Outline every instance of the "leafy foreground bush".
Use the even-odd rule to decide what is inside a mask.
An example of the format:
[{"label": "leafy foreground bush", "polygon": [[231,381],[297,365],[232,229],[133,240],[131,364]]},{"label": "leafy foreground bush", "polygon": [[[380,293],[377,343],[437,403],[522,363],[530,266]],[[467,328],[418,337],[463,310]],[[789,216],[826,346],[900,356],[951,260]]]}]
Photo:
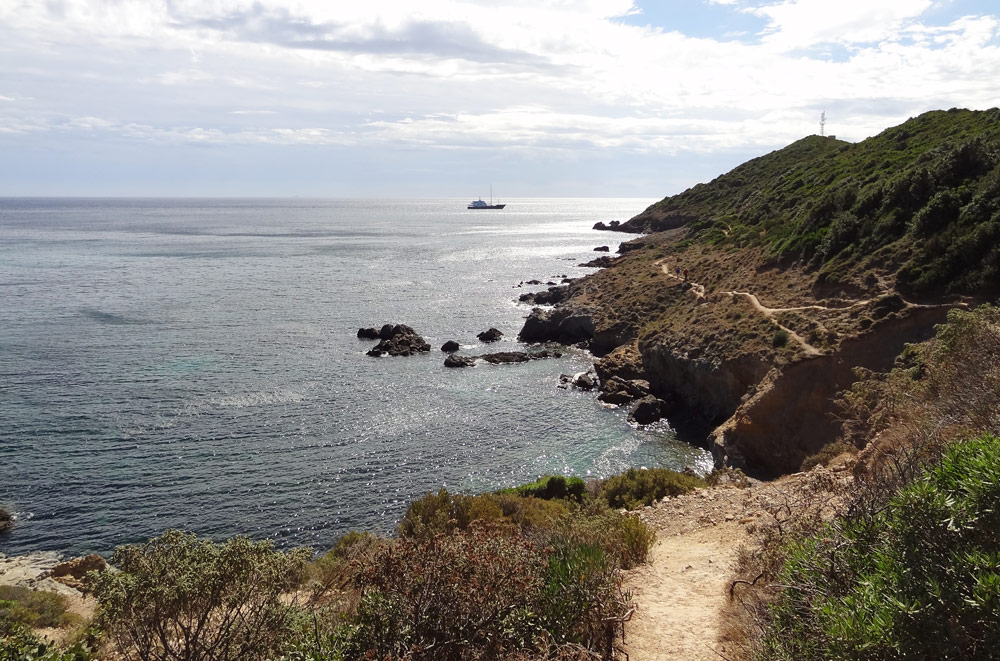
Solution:
[{"label": "leafy foreground bush", "polygon": [[764,641],[762,659],[993,659],[1000,645],[1000,438],[986,435],[951,447],[940,464],[900,491],[886,508],[871,515],[842,520],[792,548],[783,571],[776,582],[786,587],[772,608],[773,620]]},{"label": "leafy foreground bush", "polygon": [[5,622],[0,619],[0,661],[90,661],[94,658],[86,646],[82,643],[77,643],[63,650],[37,637],[28,626],[18,623]]},{"label": "leafy foreground bush", "polygon": [[630,599],[620,588],[621,577],[616,562],[600,546],[577,543],[574,539],[555,537],[551,546],[530,541],[517,527],[504,523],[477,522],[462,530],[416,538],[407,536],[379,546],[370,557],[357,564],[353,583],[358,592],[357,607],[335,618],[328,613],[309,641],[299,644],[287,659],[482,659],[537,658],[562,649],[573,649],[590,658],[613,658]]},{"label": "leafy foreground bush", "polygon": [[94,591],[99,603],[98,622],[116,651],[126,659],[189,661],[270,658],[287,643],[294,617],[294,609],[279,598],[302,581],[310,552],[307,548],[284,553],[274,551],[270,542],[255,543],[244,537],[235,537],[220,545],[180,531],[170,531],[143,544],[118,547],[111,562],[120,571],[100,573]]}]

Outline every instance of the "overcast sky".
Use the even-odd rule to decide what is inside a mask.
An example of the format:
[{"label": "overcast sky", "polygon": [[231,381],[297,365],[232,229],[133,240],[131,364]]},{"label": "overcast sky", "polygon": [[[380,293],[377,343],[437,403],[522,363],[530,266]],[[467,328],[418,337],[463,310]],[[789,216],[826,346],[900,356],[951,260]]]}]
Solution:
[{"label": "overcast sky", "polygon": [[826,132],[855,142],[930,109],[995,107],[1000,101],[1000,6],[993,0],[301,0],[0,0],[0,195],[475,197],[488,195],[490,182],[500,198],[560,196],[662,197],[714,177],[738,164],[820,130],[820,112],[827,112]]}]

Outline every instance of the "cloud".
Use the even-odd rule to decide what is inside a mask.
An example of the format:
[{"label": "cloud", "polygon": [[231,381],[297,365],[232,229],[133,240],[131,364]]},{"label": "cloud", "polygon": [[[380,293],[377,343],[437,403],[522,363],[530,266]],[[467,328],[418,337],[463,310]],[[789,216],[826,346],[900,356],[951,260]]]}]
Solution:
[{"label": "cloud", "polygon": [[769,4],[748,9],[749,13],[766,18],[769,22],[762,36],[763,42],[784,51],[812,47],[822,44],[856,44],[875,43],[895,39],[906,25],[926,12],[933,4],[931,0],[840,0],[834,5],[825,0],[786,0],[785,2]]}]

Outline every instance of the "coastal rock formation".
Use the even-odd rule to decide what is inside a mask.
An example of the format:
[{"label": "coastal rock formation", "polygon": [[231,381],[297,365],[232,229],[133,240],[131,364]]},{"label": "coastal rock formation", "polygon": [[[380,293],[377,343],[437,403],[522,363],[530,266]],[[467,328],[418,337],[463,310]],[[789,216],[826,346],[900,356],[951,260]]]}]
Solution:
[{"label": "coastal rock formation", "polygon": [[96,554],[91,554],[84,557],[74,558],[68,561],[60,563],[53,567],[49,575],[56,581],[73,588],[84,591],[86,574],[91,571],[104,571],[108,566],[104,558]]},{"label": "coastal rock formation", "polygon": [[636,402],[634,407],[628,417],[629,420],[640,425],[646,425],[651,424],[663,418],[667,412],[667,403],[659,399],[652,395],[647,395]]},{"label": "coastal rock formation", "polygon": [[[840,434],[840,421],[831,413],[838,393],[855,381],[854,368],[887,369],[906,342],[928,338],[951,306],[993,301],[1000,293],[1000,248],[980,238],[990,233],[1000,139],[995,132],[1000,110],[974,112],[958,110],[927,113],[857,144],[814,135],[748,162],[711,181],[660,201],[624,223],[593,227],[643,235],[621,244],[616,257],[609,255],[583,265],[603,268],[573,282],[550,309],[533,308],[518,337],[525,342],[553,341],[586,347],[600,358],[595,365],[603,401],[620,406],[636,404],[636,422],[667,414],[682,438],[711,446],[718,464],[741,466],[763,477],[797,471],[803,459]],[[540,305],[546,299],[536,294],[523,300]],[[942,213],[941,203],[947,196],[949,212]]]},{"label": "coastal rock formation", "polygon": [[519,302],[535,305],[554,305],[560,302],[566,298],[569,292],[568,288],[564,286],[557,286],[538,292],[526,293],[519,296]]},{"label": "coastal rock formation", "polygon": [[492,343],[500,340],[503,336],[502,332],[495,328],[491,328],[486,331],[477,334],[477,338],[484,343]]},{"label": "coastal rock formation", "polygon": [[441,351],[451,353],[459,350],[460,348],[459,343],[453,340],[449,340],[444,343],[441,347]]},{"label": "coastal rock formation", "polygon": [[506,352],[499,352],[466,357],[451,355],[443,362],[446,367],[457,368],[474,366],[479,359],[492,364],[513,364],[548,358],[558,358],[562,356],[561,352],[546,349],[541,351],[527,352],[518,351]]},{"label": "coastal rock formation", "polygon": [[599,268],[605,268],[613,264],[615,258],[607,255],[605,256],[599,257],[587,262],[579,264],[580,267]]},{"label": "coastal rock formation", "polygon": [[410,327],[402,324],[385,324],[379,332],[380,342],[366,354],[370,356],[379,357],[383,355],[396,356],[408,356],[417,353],[430,351],[431,347],[425,340]]},{"label": "coastal rock formation", "polygon": [[602,246],[595,247],[593,250],[597,252],[610,252],[610,248],[606,245],[602,245]]},{"label": "coastal rock formation", "polygon": [[360,339],[364,339],[373,340],[380,339],[379,330],[374,328],[368,327],[370,328],[359,328],[357,332],[357,337]]},{"label": "coastal rock formation", "polygon": [[13,527],[14,522],[13,515],[0,507],[0,534],[7,530]]},{"label": "coastal rock formation", "polygon": [[565,344],[573,344],[583,341],[588,341],[594,336],[595,328],[593,317],[593,311],[585,306],[567,305],[551,310],[545,310],[541,308],[533,308],[517,338],[524,342],[544,342],[553,341]]},{"label": "coastal rock formation", "polygon": [[558,358],[562,356],[561,352],[546,350],[534,352],[499,352],[478,356],[478,358],[492,364],[508,364],[548,358]]},{"label": "coastal rock formation", "polygon": [[593,225],[593,229],[596,230],[606,231],[607,230],[618,230],[622,224],[617,220],[613,220],[606,224],[602,221],[597,222]]}]

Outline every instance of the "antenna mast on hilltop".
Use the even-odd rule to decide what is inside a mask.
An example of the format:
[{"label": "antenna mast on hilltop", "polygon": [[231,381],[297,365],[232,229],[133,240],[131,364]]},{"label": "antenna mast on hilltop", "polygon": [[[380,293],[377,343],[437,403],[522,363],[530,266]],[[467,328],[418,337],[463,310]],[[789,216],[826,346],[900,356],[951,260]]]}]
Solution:
[{"label": "antenna mast on hilltop", "polygon": [[825,136],[825,129],[826,117],[825,112],[824,110],[821,114],[820,125],[821,132],[820,133],[821,136]]}]

